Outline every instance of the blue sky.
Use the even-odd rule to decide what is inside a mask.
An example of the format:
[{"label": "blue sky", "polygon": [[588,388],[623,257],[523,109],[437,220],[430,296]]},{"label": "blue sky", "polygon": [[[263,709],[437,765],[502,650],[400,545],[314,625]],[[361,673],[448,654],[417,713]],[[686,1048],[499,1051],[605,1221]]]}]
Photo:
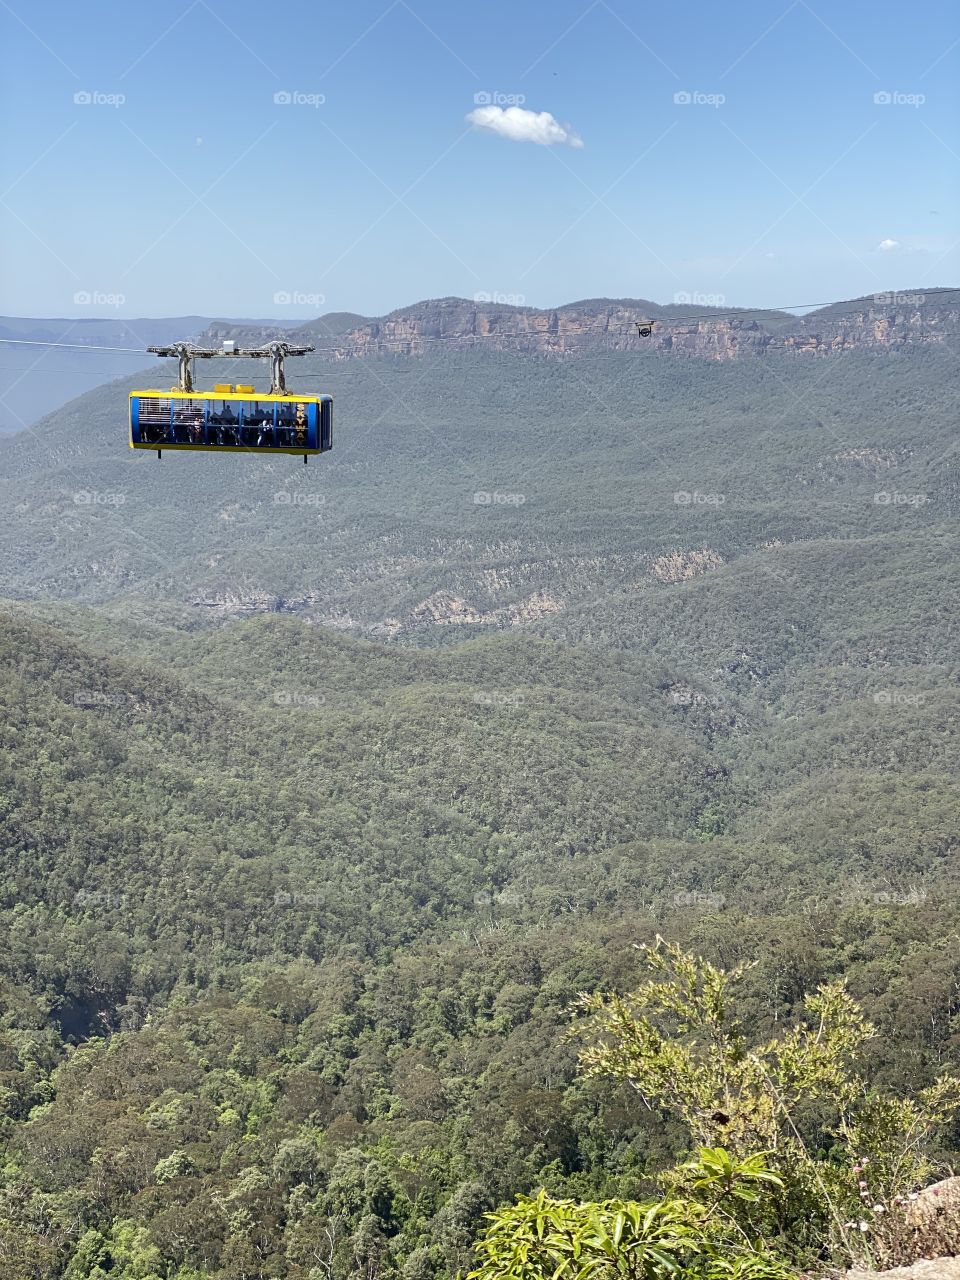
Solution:
[{"label": "blue sky", "polygon": [[[715,299],[728,306],[800,303],[957,282],[960,232],[960,8],[944,0],[908,7],[885,0],[743,0],[663,6],[629,0],[490,0],[478,5],[436,0],[291,0],[276,8],[247,0],[175,0],[165,5],[2,1],[4,114],[17,122],[0,143],[2,311],[22,315],[210,315],[294,318],[340,309],[375,315],[426,297],[490,295],[544,307],[595,296]],[[552,145],[510,139],[488,126],[536,132],[527,115],[466,117],[489,107],[551,114]]]}]

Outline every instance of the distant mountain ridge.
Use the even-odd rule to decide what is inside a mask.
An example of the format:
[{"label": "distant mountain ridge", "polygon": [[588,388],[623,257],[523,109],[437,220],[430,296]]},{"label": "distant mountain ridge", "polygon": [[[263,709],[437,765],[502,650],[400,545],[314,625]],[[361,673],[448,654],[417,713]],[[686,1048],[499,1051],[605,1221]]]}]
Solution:
[{"label": "distant mountain ridge", "polygon": [[[323,362],[382,356],[421,356],[442,350],[476,348],[554,358],[612,351],[646,352],[719,361],[783,351],[820,355],[849,350],[889,350],[942,344],[960,337],[960,290],[917,289],[832,304],[800,318],[785,312],[702,306],[696,303],[660,305],[644,299],[582,299],[549,310],[451,297],[417,302],[377,318],[350,312],[332,312],[307,322],[255,318],[225,319],[196,316],[127,319],[107,316],[68,319],[0,316],[0,434],[28,427],[78,394],[151,363],[143,348],[186,338],[216,346],[229,337],[251,347],[275,336],[313,344]],[[5,345],[2,339],[90,347],[82,350]],[[655,321],[651,336],[640,339],[635,326],[642,320]],[[99,346],[130,348],[132,354],[95,349]]]},{"label": "distant mountain ridge", "polygon": [[[679,356],[723,360],[780,350],[819,355],[854,349],[873,349],[942,343],[960,335],[960,290],[920,290],[882,293],[831,305],[799,318],[786,312],[699,306],[695,304],[661,305],[642,299],[593,299],[569,303],[549,310],[449,297],[422,301],[375,319],[339,313],[282,332],[293,340],[310,341],[333,360],[389,355],[421,356],[440,346],[467,348],[481,341],[488,350],[518,350],[548,356],[576,355],[603,350],[628,351],[644,348]],[[280,333],[279,327],[219,322],[208,327],[202,340],[216,343],[228,338],[257,343]],[[647,337],[639,337],[637,324],[653,320],[653,332]]]},{"label": "distant mountain ridge", "polygon": [[226,323],[231,324],[283,328],[295,327],[294,321],[285,326],[265,319],[245,319],[222,322],[208,316],[192,315],[168,317],[154,317],[94,316],[82,318],[48,317],[19,317],[2,315],[0,319],[0,339],[25,341],[42,341],[75,345],[94,345],[109,343],[131,348],[137,356],[145,353],[135,344],[161,344],[194,337],[213,324]]}]

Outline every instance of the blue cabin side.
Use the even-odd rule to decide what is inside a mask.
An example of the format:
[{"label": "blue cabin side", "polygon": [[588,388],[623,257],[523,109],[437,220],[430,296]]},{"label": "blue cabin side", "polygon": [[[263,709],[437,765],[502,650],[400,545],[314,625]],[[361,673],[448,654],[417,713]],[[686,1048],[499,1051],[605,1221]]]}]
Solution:
[{"label": "blue cabin side", "polygon": [[157,450],[170,449],[300,453],[322,453],[332,449],[332,397],[328,395],[309,397],[238,394],[224,387],[211,392],[185,393],[152,390],[132,392],[130,396],[130,447]]}]

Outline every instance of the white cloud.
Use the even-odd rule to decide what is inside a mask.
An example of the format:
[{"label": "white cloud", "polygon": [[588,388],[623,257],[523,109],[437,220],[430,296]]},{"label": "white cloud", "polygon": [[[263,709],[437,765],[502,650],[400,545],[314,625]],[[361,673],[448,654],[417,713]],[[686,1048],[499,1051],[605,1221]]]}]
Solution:
[{"label": "white cloud", "polygon": [[900,247],[900,242],[890,238],[886,238],[879,243],[878,248],[881,251],[887,252],[892,251]]},{"label": "white cloud", "polygon": [[574,148],[582,148],[584,144],[578,135],[566,126],[562,126],[549,111],[538,112],[515,106],[504,108],[496,106],[482,106],[467,114],[466,120],[478,128],[488,130],[512,141],[531,142],[541,145],[567,145]]}]

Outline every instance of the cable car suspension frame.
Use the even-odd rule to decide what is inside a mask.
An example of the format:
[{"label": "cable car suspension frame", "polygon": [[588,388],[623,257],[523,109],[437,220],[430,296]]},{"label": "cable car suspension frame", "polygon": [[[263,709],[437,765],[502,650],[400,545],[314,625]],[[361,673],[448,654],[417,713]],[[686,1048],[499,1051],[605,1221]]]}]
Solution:
[{"label": "cable car suspension frame", "polygon": [[281,340],[273,340],[258,347],[244,350],[229,342],[219,349],[204,348],[188,341],[181,341],[165,346],[148,346],[147,351],[161,357],[177,359],[179,365],[178,390],[186,394],[194,392],[192,361],[199,359],[223,358],[228,359],[240,358],[271,359],[271,380],[270,395],[287,395],[284,366],[285,358],[305,355],[315,350],[314,345],[294,345]]},{"label": "cable car suspension frame", "polygon": [[[259,346],[245,350],[236,346],[233,341],[225,341],[220,349],[205,348],[189,341],[181,341],[161,346],[148,346],[146,351],[163,358],[176,358],[178,362],[178,391],[188,395],[194,393],[193,362],[197,359],[227,359],[246,358],[271,360],[271,386],[268,394],[272,396],[288,396],[284,362],[287,357],[303,356],[316,350],[313,345],[295,345],[282,340],[272,340]],[[162,458],[162,450],[157,448],[157,457]],[[304,453],[304,465],[309,460]]]}]

